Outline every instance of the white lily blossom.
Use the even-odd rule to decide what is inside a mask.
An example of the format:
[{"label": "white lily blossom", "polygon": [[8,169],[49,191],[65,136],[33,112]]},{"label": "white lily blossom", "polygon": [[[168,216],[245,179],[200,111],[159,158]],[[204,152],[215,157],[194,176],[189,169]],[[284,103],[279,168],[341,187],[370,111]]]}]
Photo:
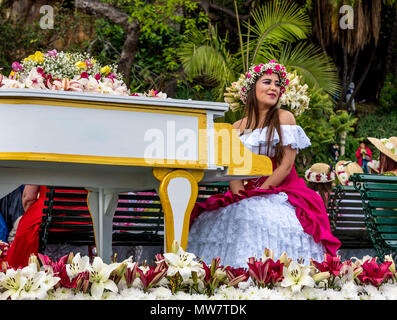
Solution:
[{"label": "white lily blossom", "polygon": [[113,281],[109,279],[111,272],[117,268],[119,264],[112,264],[108,265],[104,263],[100,257],[95,257],[92,264],[92,268],[90,272],[90,277],[89,279],[92,284],[91,287],[91,295],[96,299],[100,299],[105,289],[109,290],[113,292],[118,292],[117,285]]},{"label": "white lily blossom", "polygon": [[311,276],[309,275],[311,270],[309,266],[301,266],[297,261],[292,261],[288,267],[283,269],[283,274],[284,278],[281,283],[281,287],[290,287],[293,292],[296,293],[300,291],[303,286],[313,287],[315,286],[315,282]]},{"label": "white lily blossom", "polygon": [[194,254],[185,252],[180,246],[176,253],[165,253],[163,254],[165,262],[168,266],[167,275],[170,276],[174,276],[177,272],[181,275],[184,281],[188,281],[192,274],[192,272],[197,272],[198,277],[199,277],[205,274],[201,264],[196,260],[196,256]]},{"label": "white lily blossom", "polygon": [[9,268],[4,275],[4,273],[0,273],[0,287],[4,290],[1,294],[1,299],[4,300],[10,298],[13,300],[19,298],[20,294],[24,287],[27,281],[27,279],[21,269],[16,270]]},{"label": "white lily blossom", "polygon": [[71,280],[77,276],[79,274],[83,272],[90,271],[92,270],[89,261],[89,257],[87,256],[81,257],[80,253],[77,253],[73,258],[71,263],[66,265],[66,270],[68,275]]}]

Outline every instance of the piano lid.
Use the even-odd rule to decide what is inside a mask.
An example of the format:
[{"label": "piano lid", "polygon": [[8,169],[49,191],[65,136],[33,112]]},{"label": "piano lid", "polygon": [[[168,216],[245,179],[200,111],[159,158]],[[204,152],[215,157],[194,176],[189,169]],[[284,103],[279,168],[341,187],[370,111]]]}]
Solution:
[{"label": "piano lid", "polygon": [[37,98],[60,99],[74,100],[107,103],[133,104],[136,105],[153,105],[165,107],[200,109],[203,110],[219,111],[218,116],[223,116],[224,112],[228,111],[228,104],[226,103],[207,101],[190,100],[167,98],[161,98],[137,96],[128,96],[93,93],[85,92],[65,91],[61,90],[57,91],[53,90],[29,89],[24,89],[0,88],[0,100],[6,98],[18,98],[22,97],[27,98]]}]

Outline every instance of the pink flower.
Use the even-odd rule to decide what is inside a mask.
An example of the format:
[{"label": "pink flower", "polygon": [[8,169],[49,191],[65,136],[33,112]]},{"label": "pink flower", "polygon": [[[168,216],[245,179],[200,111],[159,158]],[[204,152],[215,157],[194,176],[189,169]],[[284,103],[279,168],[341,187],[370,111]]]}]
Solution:
[{"label": "pink flower", "polygon": [[15,72],[19,72],[23,70],[23,66],[19,63],[17,62],[13,62],[12,65],[12,70]]},{"label": "pink flower", "polygon": [[242,91],[246,91],[246,88],[244,87],[243,86]]},{"label": "pink flower", "polygon": [[248,259],[249,273],[255,284],[259,287],[264,287],[267,285],[273,285],[278,282],[282,280],[283,276],[282,277],[283,271],[283,264],[278,260],[276,264],[272,259],[267,259],[264,263],[260,260],[255,260],[257,259],[252,257]]},{"label": "pink flower", "polygon": [[261,67],[262,66],[258,65],[254,67],[254,71],[257,73],[259,73],[261,69]]},{"label": "pink flower", "polygon": [[87,78],[87,80],[89,76],[87,72],[82,72],[80,76],[82,78]]},{"label": "pink flower", "polygon": [[89,60],[84,60],[84,62],[85,62],[88,69],[92,67],[93,65],[91,61]]},{"label": "pink flower", "polygon": [[237,287],[239,282],[246,281],[247,281],[249,277],[249,273],[246,268],[233,268],[229,266],[227,267],[226,267],[225,271],[229,280],[229,286],[232,286]]},{"label": "pink flower", "polygon": [[286,79],[286,83],[285,81],[286,85],[289,85],[289,81],[290,83],[289,79]]},{"label": "pink flower", "polygon": [[101,75],[102,74],[98,73],[94,75],[94,77],[98,82],[101,78]]},{"label": "pink flower", "polygon": [[275,67],[276,71],[278,71],[282,68],[281,67],[280,65],[276,65]]},{"label": "pink flower", "polygon": [[157,267],[150,266],[148,271],[145,273],[139,268],[137,268],[137,272],[139,273],[139,278],[141,281],[144,287],[144,291],[146,292],[153,286],[159,282],[165,276],[167,272],[167,268],[164,268],[160,265],[155,266]]},{"label": "pink flower", "polygon": [[341,266],[342,268],[341,258],[339,255],[335,256],[331,256],[331,255],[327,253],[323,262],[321,263],[312,260],[312,262],[320,272],[329,272],[331,275],[338,276],[340,272]]},{"label": "pink flower", "polygon": [[49,56],[56,57],[57,55],[57,51],[58,50],[54,49],[50,51],[46,51],[48,52],[44,55]]},{"label": "pink flower", "polygon": [[286,73],[284,72],[282,72],[281,75],[282,78],[286,77]]},{"label": "pink flower", "polygon": [[273,69],[271,68],[270,68],[266,70],[266,74],[270,74],[269,75],[273,73]]},{"label": "pink flower", "polygon": [[392,273],[390,272],[389,267],[392,263],[391,261],[385,262],[379,265],[374,258],[370,260],[366,260],[361,266],[363,271],[359,276],[358,274],[358,279],[365,284],[371,284],[377,287],[382,284],[383,281],[387,280],[392,277]]},{"label": "pink flower", "polygon": [[133,268],[127,267],[124,274],[126,282],[128,288],[131,288],[133,283],[137,276],[137,272],[138,264],[136,263],[135,262]]},{"label": "pink flower", "polygon": [[248,73],[246,75],[247,78],[250,78],[252,76],[250,75],[252,74]]},{"label": "pink flower", "polygon": [[63,287],[70,288],[76,288],[77,278],[78,277],[75,278],[71,281],[67,273],[66,266],[68,258],[68,254],[62,257],[55,262],[53,261],[47,256],[38,253],[38,257],[43,266],[46,267],[52,268],[54,275],[60,278],[59,284]]},{"label": "pink flower", "polygon": [[270,60],[269,63],[275,63],[277,61],[273,60]]},{"label": "pink flower", "polygon": [[45,76],[44,69],[40,67],[37,67],[36,71],[39,73],[45,78]]}]

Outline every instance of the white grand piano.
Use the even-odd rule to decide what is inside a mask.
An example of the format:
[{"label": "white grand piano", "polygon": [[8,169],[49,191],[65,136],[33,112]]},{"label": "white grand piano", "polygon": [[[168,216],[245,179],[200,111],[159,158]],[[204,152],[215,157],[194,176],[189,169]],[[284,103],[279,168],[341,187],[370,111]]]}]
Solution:
[{"label": "white grand piano", "polygon": [[158,191],[163,209],[165,222],[165,250],[170,251],[173,240],[177,239],[183,248],[187,246],[189,218],[198,194],[198,183],[221,181],[272,174],[272,166],[270,158],[252,153],[241,143],[236,130],[229,124],[213,122],[217,118],[223,116],[229,106],[225,103],[132,96],[126,96],[27,89],[0,89],[0,198],[20,185],[25,184],[83,187],[89,189],[88,204],[92,216],[98,256],[109,262],[112,254],[112,221],[118,199],[118,193],[154,188]]}]

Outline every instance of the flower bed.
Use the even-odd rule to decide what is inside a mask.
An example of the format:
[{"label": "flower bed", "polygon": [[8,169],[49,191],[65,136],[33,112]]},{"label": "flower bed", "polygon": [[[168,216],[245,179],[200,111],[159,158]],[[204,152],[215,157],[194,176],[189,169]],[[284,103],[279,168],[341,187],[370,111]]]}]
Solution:
[{"label": "flower bed", "polygon": [[[0,280],[0,299],[35,299],[58,300],[82,299],[159,300],[260,300],[265,299],[290,300],[305,299],[332,300],[349,299],[353,300],[388,299],[397,299],[397,290],[395,264],[390,256],[385,256],[385,262],[379,264],[374,258],[367,256],[360,260],[356,258],[342,262],[339,256],[333,257],[327,254],[322,262],[312,261],[307,265],[287,257],[285,253],[276,261],[271,250],[266,249],[262,257],[252,257],[246,260],[248,268],[234,268],[222,266],[219,258],[213,258],[210,266],[198,259],[194,254],[186,252],[175,242],[171,253],[155,256],[155,266],[135,263],[131,257],[121,262],[104,263],[101,258],[95,257],[91,262],[88,256],[70,254],[55,261],[41,254],[31,256],[28,266],[16,270],[9,267],[5,261],[1,261]],[[0,242],[0,257],[4,260],[8,245]]]}]

